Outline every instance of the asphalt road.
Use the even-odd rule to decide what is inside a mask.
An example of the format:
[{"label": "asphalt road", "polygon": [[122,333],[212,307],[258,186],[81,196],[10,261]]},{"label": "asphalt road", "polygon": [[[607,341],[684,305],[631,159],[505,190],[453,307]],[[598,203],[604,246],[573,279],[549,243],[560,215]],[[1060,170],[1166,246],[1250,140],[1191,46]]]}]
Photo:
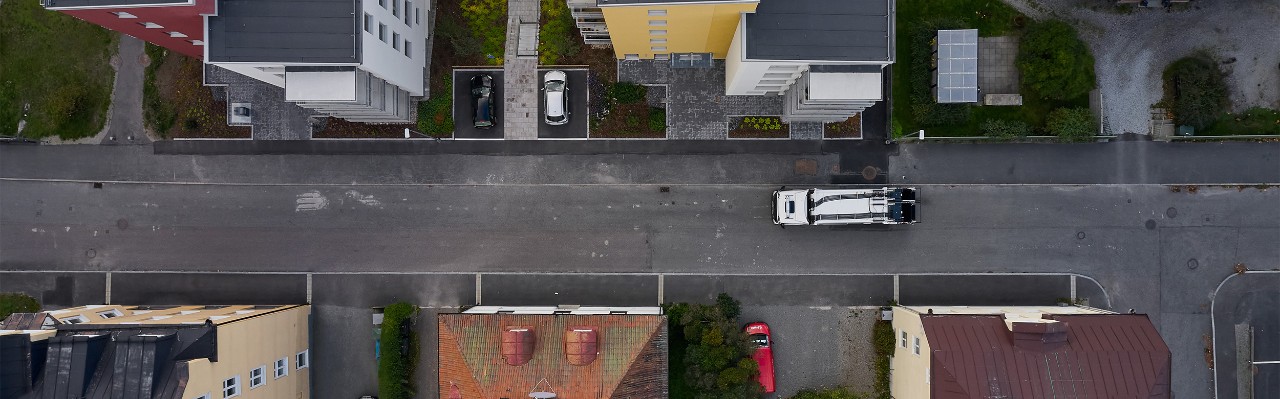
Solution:
[{"label": "asphalt road", "polygon": [[[1225,281],[1217,292],[1213,303],[1215,372],[1217,378],[1216,391],[1219,398],[1249,397],[1260,399],[1280,398],[1280,362],[1280,337],[1280,273],[1273,270],[1268,272],[1252,272],[1241,275],[1235,275]],[[1263,362],[1252,365],[1248,362]]]}]

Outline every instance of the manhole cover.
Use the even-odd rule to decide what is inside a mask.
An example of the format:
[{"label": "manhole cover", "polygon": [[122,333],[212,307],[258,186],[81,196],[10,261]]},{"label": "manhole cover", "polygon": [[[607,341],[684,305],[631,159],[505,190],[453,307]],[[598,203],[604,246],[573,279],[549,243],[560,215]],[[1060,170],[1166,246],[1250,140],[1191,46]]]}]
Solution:
[{"label": "manhole cover", "polygon": [[1086,233],[1082,231],[1078,232],[1077,231],[1076,238],[1078,239],[1082,239],[1086,238]]},{"label": "manhole cover", "polygon": [[861,174],[864,179],[870,181],[875,179],[875,177],[879,175],[879,169],[873,166],[867,166],[863,168]]},{"label": "manhole cover", "polygon": [[1176,217],[1178,213],[1177,209],[1173,207],[1171,207],[1166,210],[1165,215],[1170,218],[1176,218]]},{"label": "manhole cover", "polygon": [[121,218],[116,221],[116,224],[119,229],[126,229],[129,227],[129,223],[127,219]]},{"label": "manhole cover", "polygon": [[1146,229],[1150,230],[1154,230],[1157,226],[1157,222],[1151,219],[1148,219],[1145,223],[1145,225]]},{"label": "manhole cover", "polygon": [[92,258],[96,257],[96,250],[94,249],[88,249],[85,253],[86,257],[89,258],[93,259]]},{"label": "manhole cover", "polygon": [[1188,260],[1186,264],[1187,268],[1193,270],[1197,268],[1198,268],[1199,264],[1198,260],[1194,258]]}]

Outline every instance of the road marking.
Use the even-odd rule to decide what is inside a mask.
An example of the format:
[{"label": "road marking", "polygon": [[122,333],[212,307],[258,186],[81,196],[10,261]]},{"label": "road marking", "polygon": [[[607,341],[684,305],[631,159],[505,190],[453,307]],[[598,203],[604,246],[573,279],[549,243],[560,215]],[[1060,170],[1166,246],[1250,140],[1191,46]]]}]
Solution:
[{"label": "road marking", "polygon": [[899,281],[900,279],[898,274],[893,274],[893,300],[897,303],[899,300],[900,286]]},{"label": "road marking", "polygon": [[475,303],[478,307],[481,303],[482,296],[481,292],[482,278],[482,274],[476,272],[475,277]]},{"label": "road marking", "polygon": [[312,291],[313,293],[312,286],[313,288],[312,281],[313,276],[312,273],[307,273],[306,278],[306,302],[310,305],[312,302]]},{"label": "road marking", "polygon": [[1070,298],[1072,302],[1075,302],[1077,298],[1077,283],[1076,276],[1072,275],[1070,278],[1070,294],[1069,298]]},{"label": "road marking", "polygon": [[658,305],[661,306],[664,302],[664,274],[658,274]]},{"label": "road marking", "polygon": [[105,273],[105,296],[104,300],[105,304],[111,304],[111,289],[112,275],[110,270]]}]

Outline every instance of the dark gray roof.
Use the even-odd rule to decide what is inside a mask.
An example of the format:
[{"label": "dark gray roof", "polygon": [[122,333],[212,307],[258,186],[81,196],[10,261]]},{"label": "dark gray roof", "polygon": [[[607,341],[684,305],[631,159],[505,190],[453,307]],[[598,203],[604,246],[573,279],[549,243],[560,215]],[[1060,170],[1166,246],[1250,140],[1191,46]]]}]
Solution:
[{"label": "dark gray roof", "polygon": [[891,51],[889,37],[893,34],[890,24],[890,0],[761,0],[754,13],[746,14],[745,58],[763,60],[872,61],[889,61]]},{"label": "dark gray roof", "polygon": [[46,7],[57,8],[91,7],[114,6],[136,6],[149,5],[172,4],[185,4],[189,0],[42,0],[42,4]]},{"label": "dark gray roof", "polygon": [[[210,324],[198,325],[168,326],[113,325],[109,326],[75,325],[83,328],[59,329],[57,335],[41,343],[47,342],[47,350],[31,341],[27,356],[18,356],[31,364],[31,375],[38,376],[32,385],[20,386],[18,391],[27,393],[15,397],[26,399],[105,399],[126,398],[181,399],[188,375],[184,360],[205,358],[216,361],[216,327]],[[0,363],[8,364],[14,354],[7,350],[0,354]],[[26,334],[4,336],[29,339]],[[6,344],[6,348],[18,346]]]},{"label": "dark gray roof", "polygon": [[208,18],[208,62],[277,62],[300,63],[356,63],[360,61],[358,53],[357,0],[219,0],[218,16]]}]

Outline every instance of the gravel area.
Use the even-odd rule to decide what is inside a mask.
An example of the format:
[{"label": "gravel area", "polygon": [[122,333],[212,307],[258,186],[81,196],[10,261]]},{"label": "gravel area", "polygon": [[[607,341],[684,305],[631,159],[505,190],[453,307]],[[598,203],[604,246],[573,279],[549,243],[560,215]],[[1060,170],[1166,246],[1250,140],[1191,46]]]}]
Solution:
[{"label": "gravel area", "polygon": [[874,364],[875,351],[872,344],[873,328],[878,318],[878,308],[857,308],[847,310],[839,321],[840,371],[840,384],[857,392],[872,392],[876,376]]},{"label": "gravel area", "polygon": [[756,321],[763,321],[769,324],[773,333],[777,393],[764,396],[769,399],[790,397],[800,390],[808,388],[818,389],[843,386],[859,392],[869,392],[874,384],[873,349],[871,345],[872,327],[876,320],[877,310],[836,306],[749,306],[744,306],[740,321],[744,324]]},{"label": "gravel area", "polygon": [[1094,53],[1099,86],[1102,92],[1108,126],[1112,133],[1149,133],[1150,106],[1162,98],[1161,72],[1170,62],[1204,49],[1225,62],[1220,66],[1227,75],[1233,111],[1239,112],[1251,107],[1280,108],[1280,51],[1276,51],[1275,42],[1280,34],[1280,2],[1273,0],[1232,0],[1196,1],[1172,9],[1154,8],[1136,8],[1130,13],[1117,12],[1110,1],[1092,0],[1004,0],[1033,18],[1055,17],[1074,22]]}]

